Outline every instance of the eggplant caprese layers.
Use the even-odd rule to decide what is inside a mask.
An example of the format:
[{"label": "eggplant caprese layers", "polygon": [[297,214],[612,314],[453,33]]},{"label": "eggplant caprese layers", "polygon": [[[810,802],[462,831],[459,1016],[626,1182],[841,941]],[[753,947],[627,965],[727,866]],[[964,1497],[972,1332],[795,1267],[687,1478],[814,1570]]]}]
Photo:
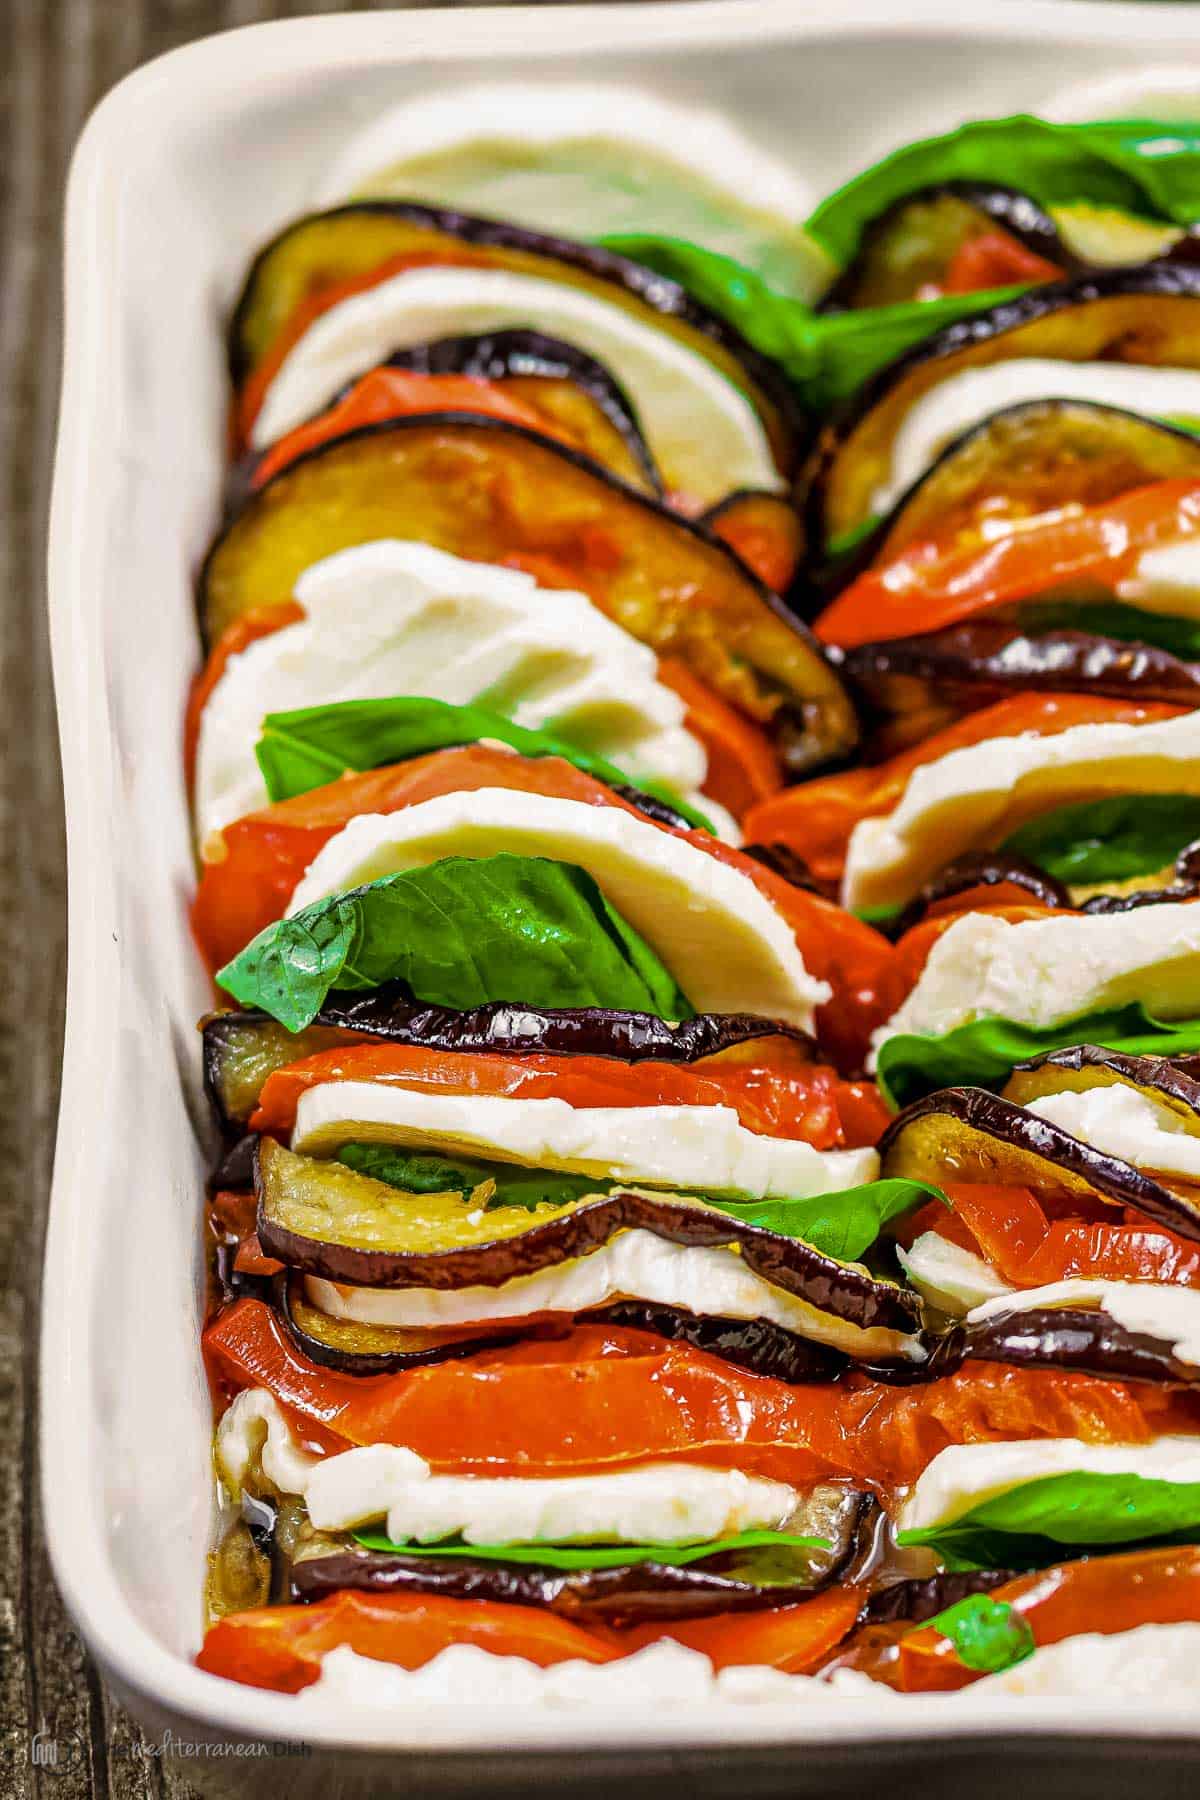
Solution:
[{"label": "eggplant caprese layers", "polygon": [[[210,1274],[202,1350],[214,1401],[218,1513],[199,1666],[295,1698],[297,1716],[431,1699],[579,1706],[608,1694],[673,1705],[924,1691],[1193,1693],[1200,1636],[1200,435],[1200,145],[1167,128],[989,120],[895,151],[796,222],[794,174],[722,125],[723,169],[654,152],[684,114],[648,99],[589,137],[593,90],[480,89],[470,118],[421,101],[387,116],[342,161],[354,177],[279,230],[252,261],[228,328],[232,447],[223,520],[197,578],[202,655],[184,730],[198,872],[191,923],[215,996],[199,1030],[217,1148],[204,1211]],[[608,223],[618,189],[638,196],[627,230],[565,236],[561,202],[592,171]],[[707,219],[707,242],[664,227]]]}]

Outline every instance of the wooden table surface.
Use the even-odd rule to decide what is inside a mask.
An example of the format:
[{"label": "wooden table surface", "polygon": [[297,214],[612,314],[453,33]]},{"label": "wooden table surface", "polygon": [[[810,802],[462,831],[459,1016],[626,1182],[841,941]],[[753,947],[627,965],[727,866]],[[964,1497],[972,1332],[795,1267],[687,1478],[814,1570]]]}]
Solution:
[{"label": "wooden table surface", "polygon": [[[184,1774],[164,1763],[104,1688],[56,1593],[42,1541],[36,1470],[37,1341],[40,1270],[56,1116],[65,972],[65,875],[59,768],[45,615],[44,554],[58,385],[61,206],[70,151],[89,110],[111,85],[145,60],[209,33],[272,18],[373,7],[346,0],[342,8],[296,0],[0,0],[0,512],[0,917],[5,941],[0,972],[0,1116],[7,1130],[0,1165],[0,1457],[0,1796],[182,1798],[198,1792]],[[31,1744],[40,1729],[61,1746],[58,1767],[34,1766]],[[286,1784],[258,1774],[255,1791],[271,1795]]]}]

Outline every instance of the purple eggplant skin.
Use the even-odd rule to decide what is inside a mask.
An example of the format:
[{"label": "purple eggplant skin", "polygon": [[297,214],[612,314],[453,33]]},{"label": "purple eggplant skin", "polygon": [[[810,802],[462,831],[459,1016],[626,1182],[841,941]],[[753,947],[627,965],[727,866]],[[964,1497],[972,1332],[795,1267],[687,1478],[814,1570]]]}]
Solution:
[{"label": "purple eggplant skin", "polygon": [[935,201],[944,196],[964,201],[1034,253],[1068,271],[1075,272],[1083,266],[1066,247],[1052,218],[1028,195],[1015,188],[999,185],[993,186],[968,180],[948,180],[912,190],[893,201],[866,224],[857,252],[815,308],[823,316],[856,310],[852,297],[858,284],[860,260],[871,239],[885,231],[910,204],[921,201]]},{"label": "purple eggplant skin", "polygon": [[867,1599],[862,1623],[868,1625],[903,1623],[917,1625],[927,1622],[949,1607],[974,1594],[986,1593],[1016,1578],[1016,1573],[1005,1569],[939,1573],[931,1577],[903,1579],[882,1584],[874,1589]]},{"label": "purple eggplant skin", "polygon": [[589,1321],[645,1331],[670,1340],[681,1341],[753,1373],[794,1385],[833,1380],[850,1365],[850,1360],[840,1352],[800,1337],[769,1321],[698,1316],[676,1308],[628,1299],[583,1316]]},{"label": "purple eggplant skin", "polygon": [[858,427],[895,387],[922,366],[945,359],[948,365],[956,354],[993,341],[1064,309],[1076,310],[1094,302],[1140,296],[1153,299],[1200,299],[1200,267],[1181,260],[1164,259],[1146,264],[1088,273],[1036,286],[986,311],[962,318],[914,345],[870,378],[835,410],[824,426],[808,470],[805,520],[807,541],[814,546],[824,545],[827,536],[826,501],[830,472],[841,451]]},{"label": "purple eggplant skin", "polygon": [[1019,691],[1070,691],[1128,700],[1158,701],[1194,708],[1200,705],[1200,664],[1186,662],[1156,646],[1095,636],[1083,631],[1056,629],[1031,635],[1011,623],[988,618],[930,633],[827,652],[862,707],[887,716],[902,716],[916,709],[915,690],[926,689],[946,703],[947,719]]},{"label": "purple eggplant skin", "polygon": [[1191,1387],[1200,1384],[1200,1368],[1178,1361],[1163,1342],[1147,1334],[1128,1331],[1101,1309],[1044,1307],[1012,1312],[972,1323],[964,1328],[964,1356],[969,1359],[1001,1363],[1011,1366],[1046,1367],[1075,1371],[1113,1381],[1140,1381]]},{"label": "purple eggplant skin", "polygon": [[1164,1101],[1200,1114],[1200,1056],[1176,1058],[1131,1055],[1091,1044],[1057,1049],[1014,1066],[1009,1085],[1009,1097],[1016,1098],[1053,1090],[1022,1079],[1043,1070],[1080,1074],[1089,1069],[1110,1072],[1119,1082],[1151,1090]]},{"label": "purple eggplant skin", "polygon": [[913,1102],[892,1120],[878,1143],[882,1174],[938,1180],[945,1156],[951,1156],[961,1179],[966,1173],[972,1138],[979,1138],[978,1151],[992,1179],[1006,1179],[1003,1151],[1009,1151],[1015,1165],[1032,1162],[1035,1171],[1022,1170],[1023,1179],[1035,1188],[1048,1185],[1066,1194],[1085,1192],[1136,1211],[1173,1232],[1193,1240],[1200,1239],[1200,1215],[1178,1195],[1129,1164],[1092,1148],[1056,1125],[981,1087],[943,1089]]},{"label": "purple eggplant skin", "polygon": [[[702,1014],[673,1026],[654,1015],[596,1008],[542,1010],[501,1002],[462,1012],[412,1001],[401,983],[392,982],[363,993],[332,991],[313,1023],[318,1028],[470,1055],[531,1053],[612,1057],[625,1062],[656,1061],[689,1064],[759,1040],[780,1037],[816,1058],[815,1040],[796,1026],[747,1014]],[[238,1043],[257,1031],[278,1038],[279,1026],[267,1013],[251,1010],[213,1013],[201,1022],[205,1090],[226,1142],[232,1145],[245,1134],[253,1106],[234,1106],[221,1074]],[[239,1179],[217,1181],[217,1186],[251,1186],[252,1176],[247,1145],[245,1167]],[[277,1067],[297,1058],[285,1055]]]},{"label": "purple eggplant skin", "polygon": [[930,907],[948,898],[976,887],[1012,885],[1024,890],[1038,903],[1050,908],[1071,908],[1072,902],[1067,887],[1025,859],[1007,852],[986,851],[967,853],[951,861],[923,886],[919,894],[884,928],[887,936],[898,938],[922,920]]},{"label": "purple eggplant skin", "polygon": [[294,221],[263,247],[252,263],[230,324],[228,340],[229,373],[235,388],[241,385],[252,367],[241,330],[254,302],[256,285],[264,276],[270,257],[292,233],[302,229],[316,216],[326,219],[357,214],[388,215],[478,246],[542,256],[614,284],[662,316],[680,320],[732,355],[776,410],[795,448],[807,437],[807,422],[798,398],[779,366],[751,346],[731,324],[696,301],[681,284],[600,245],[559,237],[501,221],[401,200],[352,201],[320,215],[308,215]]},{"label": "purple eggplant skin", "polygon": [[603,1246],[620,1230],[644,1229],[671,1243],[717,1247],[737,1247],[747,1268],[780,1289],[796,1295],[815,1308],[866,1329],[879,1327],[909,1333],[921,1323],[919,1297],[893,1283],[877,1280],[863,1268],[837,1262],[805,1243],[747,1223],[730,1215],[662,1197],[618,1189],[541,1222],[515,1237],[438,1252],[414,1253],[360,1249],[298,1234],[272,1216],[270,1191],[263,1170],[265,1139],[260,1141],[256,1158],[257,1231],[264,1254],[300,1271],[345,1284],[394,1289],[418,1287],[444,1291],[471,1286],[493,1287],[585,1255]]},{"label": "purple eggplant skin", "polygon": [[[653,493],[662,499],[666,488],[640,426],[636,409],[622,385],[601,361],[568,342],[531,329],[516,329],[472,336],[452,336],[395,351],[380,366],[431,376],[460,375],[496,383],[513,377],[567,380],[588,396],[613,426]],[[253,491],[253,478],[263,456],[249,451],[231,469],[226,488],[226,516],[231,518]],[[348,384],[332,396],[323,411],[343,400],[355,383]]]},{"label": "purple eggplant skin", "polygon": [[580,1622],[620,1626],[646,1622],[678,1622],[719,1613],[761,1610],[802,1600],[841,1580],[856,1557],[876,1511],[868,1494],[847,1488],[836,1501],[830,1552],[798,1553],[796,1582],[747,1580],[755,1552],[730,1551],[684,1567],[649,1562],[602,1569],[565,1571],[536,1565],[460,1557],[440,1558],[413,1552],[378,1552],[360,1548],[307,1558],[291,1565],[291,1597],[298,1601],[316,1601],[345,1588],[387,1593],[421,1593],[543,1608]]}]

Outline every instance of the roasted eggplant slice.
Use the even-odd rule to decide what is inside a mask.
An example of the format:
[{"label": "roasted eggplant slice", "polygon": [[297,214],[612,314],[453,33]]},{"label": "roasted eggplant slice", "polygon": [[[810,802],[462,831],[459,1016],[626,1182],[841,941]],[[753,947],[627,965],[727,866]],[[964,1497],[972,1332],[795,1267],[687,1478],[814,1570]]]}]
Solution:
[{"label": "roasted eggplant slice", "polygon": [[586,1316],[591,1320],[649,1332],[671,1340],[682,1341],[754,1373],[795,1385],[832,1379],[844,1371],[849,1361],[842,1353],[799,1336],[771,1322],[697,1315],[672,1307],[632,1300],[618,1302]]},{"label": "roasted eggplant slice", "polygon": [[229,1136],[244,1132],[268,1074],[320,1050],[367,1037],[469,1054],[535,1051],[552,1055],[610,1056],[628,1062],[648,1060],[686,1063],[743,1052],[755,1044],[769,1056],[772,1038],[786,1040],[790,1059],[816,1054],[815,1041],[797,1027],[747,1014],[701,1014],[676,1025],[649,1014],[589,1008],[542,1010],[500,1002],[463,1012],[411,1001],[397,982],[362,993],[332,991],[312,1026],[295,1035],[262,1011],[234,1011],[212,1014],[202,1021],[205,1087],[222,1128]]},{"label": "roasted eggplant slice", "polygon": [[584,1622],[619,1626],[652,1621],[681,1621],[718,1612],[758,1610],[804,1599],[836,1581],[855,1556],[862,1526],[872,1513],[870,1498],[863,1492],[828,1484],[813,1489],[786,1528],[790,1534],[823,1538],[823,1547],[771,1546],[727,1550],[680,1565],[648,1561],[566,1571],[534,1561],[535,1546],[517,1562],[482,1556],[421,1554],[419,1548],[393,1552],[359,1548],[295,1560],[290,1573],[293,1598],[314,1601],[348,1588],[387,1593],[422,1593],[543,1608]]},{"label": "roasted eggplant slice", "polygon": [[1186,430],[1118,408],[1076,400],[1049,398],[1005,408],[956,438],[890,512],[836,568],[836,585],[874,564],[890,560],[914,543],[935,543],[949,551],[958,542],[979,544],[983,522],[1029,517],[1072,505],[1099,506],[1133,489],[1159,481],[1200,478],[1200,437]]},{"label": "roasted eggplant slice", "polygon": [[947,1179],[1029,1188],[1052,1201],[1101,1200],[1132,1209],[1179,1235],[1200,1240],[1200,1209],[1195,1194],[1169,1186],[1116,1157],[1097,1150],[1015,1102],[979,1087],[942,1089],[909,1105],[891,1123],[878,1144],[884,1178],[918,1179],[934,1184]]},{"label": "roasted eggplant slice", "polygon": [[1050,1094],[1115,1086],[1132,1087],[1176,1115],[1179,1129],[1191,1136],[1200,1137],[1200,1058],[1170,1060],[1159,1057],[1130,1055],[1096,1046],[1084,1045],[1058,1049],[1016,1067],[1003,1091],[1005,1098],[1021,1105]]},{"label": "roasted eggplant slice", "polygon": [[859,646],[835,654],[833,659],[863,707],[878,720],[875,747],[889,755],[971,711],[1020,691],[1069,692],[1200,707],[1200,663],[1187,662],[1154,645],[1095,636],[1081,630],[1051,629],[1032,634],[996,618],[985,618],[928,634]]},{"label": "roasted eggplant slice", "polygon": [[1200,366],[1200,267],[1161,261],[1145,267],[1113,270],[1034,288],[983,313],[970,316],[932,335],[871,379],[824,427],[810,469],[808,540],[812,546],[826,545],[861,529],[872,516],[874,494],[886,483],[895,435],[914,403],[934,386],[963,371],[1018,357],[1086,362],[1111,361],[1195,369]]},{"label": "roasted eggplant slice", "polygon": [[494,1287],[597,1250],[620,1230],[643,1229],[674,1243],[737,1248],[749,1270],[821,1311],[865,1329],[911,1330],[920,1320],[920,1303],[910,1291],[871,1275],[862,1265],[840,1263],[801,1241],[747,1223],[703,1202],[622,1189],[555,1208],[479,1204],[477,1193],[408,1194],[339,1163],[297,1156],[272,1139],[260,1139],[256,1168],[259,1240],[265,1253],[296,1269],[336,1282],[374,1287],[452,1289],[470,1286]]},{"label": "roasted eggplant slice", "polygon": [[915,190],[899,198],[865,226],[857,252],[818,308],[827,313],[904,303],[946,291],[946,282],[962,252],[980,240],[1001,234],[1018,252],[1006,281],[1050,280],[1079,268],[1076,258],[1063,242],[1052,217],[1027,195],[1013,188],[955,179]]},{"label": "roasted eggplant slice", "polygon": [[1100,1308],[1043,1307],[1020,1310],[1020,1293],[1013,1294],[1014,1311],[970,1323],[963,1331],[964,1357],[1015,1366],[1060,1368],[1114,1381],[1146,1381],[1191,1387],[1200,1384],[1200,1368],[1177,1360],[1168,1344],[1147,1334],[1128,1330]]},{"label": "roasted eggplant slice", "polygon": [[678,283],[609,250],[496,221],[402,201],[361,202],[301,218],[281,232],[255,258],[234,314],[229,336],[229,367],[238,388],[276,347],[301,308],[348,283],[365,282],[412,262],[462,264],[537,276],[590,293],[666,333],[696,353],[747,394],[762,422],[783,476],[794,471],[801,426],[797,405],[779,369],[748,344],[725,320],[697,303]]},{"label": "roasted eggplant slice", "polygon": [[[565,341],[533,330],[515,329],[479,335],[449,337],[393,352],[379,367],[424,377],[460,376],[502,386],[506,396],[529,405],[549,423],[562,429],[574,443],[620,479],[662,498],[663,484],[629,396],[601,361]],[[262,479],[255,479],[266,455],[249,452],[232,469],[227,492],[227,512],[232,516]],[[353,381],[327,401],[331,410],[345,402],[358,384]]]},{"label": "roasted eggplant slice", "polygon": [[269,595],[286,597],[305,568],[338,550],[380,538],[416,538],[469,560],[553,568],[559,579],[578,584],[617,623],[661,653],[679,656],[698,676],[752,718],[775,730],[791,773],[799,774],[851,749],[858,733],[853,709],[830,663],[802,625],[720,539],[611,477],[588,459],[530,431],[478,415],[442,414],[407,418],[340,437],[281,471],[252,498],[211,549],[200,578],[200,616],[209,642]]},{"label": "roasted eggplant slice", "polygon": [[930,909],[956,896],[977,889],[1012,887],[1021,890],[1035,903],[1050,908],[1071,908],[1071,895],[1064,885],[1021,857],[1002,851],[971,852],[954,859],[922,886],[917,896],[892,919],[878,924],[890,938],[897,939],[922,920]]},{"label": "roasted eggplant slice", "polygon": [[409,1330],[336,1318],[311,1305],[304,1297],[302,1277],[286,1273],[273,1278],[270,1298],[299,1351],[312,1362],[345,1373],[367,1376],[397,1373],[410,1368],[466,1356],[512,1338],[511,1332]]},{"label": "roasted eggplant slice", "polygon": [[941,1573],[928,1577],[887,1581],[872,1590],[866,1605],[864,1623],[868,1625],[903,1623],[915,1625],[923,1623],[970,1595],[988,1592],[1016,1578],[1012,1570],[981,1570]]}]

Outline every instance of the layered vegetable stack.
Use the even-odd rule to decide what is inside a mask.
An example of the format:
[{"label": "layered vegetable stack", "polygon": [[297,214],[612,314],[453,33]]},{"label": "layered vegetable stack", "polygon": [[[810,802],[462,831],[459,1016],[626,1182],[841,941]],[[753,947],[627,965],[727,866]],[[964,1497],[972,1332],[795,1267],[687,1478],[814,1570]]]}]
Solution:
[{"label": "layered vegetable stack", "polygon": [[767,1698],[835,1690],[1092,1687],[1108,1668],[1193,1667],[1200,1610],[1200,264],[1200,156],[1190,136],[1149,127],[1054,127],[1029,119],[986,123],[903,150],[838,191],[807,223],[810,265],[841,269],[815,307],[720,253],[644,230],[613,247],[375,191],[287,226],[254,260],[230,326],[235,448],[227,518],[199,579],[206,663],[193,691],[187,745],[200,866],[193,927],[225,1008],[203,1021],[205,1077],[223,1138],[207,1204],[213,1276],[205,1339],[223,1504],[201,1667],[260,1687],[393,1701],[409,1688],[578,1700],[633,1667],[639,1691]]}]

